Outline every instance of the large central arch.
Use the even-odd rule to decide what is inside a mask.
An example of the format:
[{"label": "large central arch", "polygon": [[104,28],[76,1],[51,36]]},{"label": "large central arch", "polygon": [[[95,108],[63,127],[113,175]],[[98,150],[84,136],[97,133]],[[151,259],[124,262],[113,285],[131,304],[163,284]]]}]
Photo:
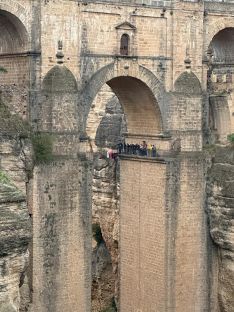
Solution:
[{"label": "large central arch", "polygon": [[90,128],[89,121],[89,114],[92,114],[92,104],[96,95],[105,83],[109,86],[118,98],[125,114],[128,134],[133,135],[150,136],[157,135],[163,132],[166,127],[166,112],[164,102],[166,98],[166,93],[162,85],[153,73],[142,66],[136,65],[135,64],[125,65],[112,63],[104,67],[92,76],[84,89],[83,89],[81,101],[85,110],[84,114],[85,118],[84,122],[84,126],[86,130]]}]

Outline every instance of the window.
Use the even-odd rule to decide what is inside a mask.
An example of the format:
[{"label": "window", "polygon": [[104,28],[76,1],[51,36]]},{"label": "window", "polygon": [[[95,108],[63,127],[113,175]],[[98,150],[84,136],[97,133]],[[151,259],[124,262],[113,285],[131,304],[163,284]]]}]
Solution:
[{"label": "window", "polygon": [[129,55],[129,36],[127,34],[123,34],[121,38],[120,50],[120,54],[123,55]]}]

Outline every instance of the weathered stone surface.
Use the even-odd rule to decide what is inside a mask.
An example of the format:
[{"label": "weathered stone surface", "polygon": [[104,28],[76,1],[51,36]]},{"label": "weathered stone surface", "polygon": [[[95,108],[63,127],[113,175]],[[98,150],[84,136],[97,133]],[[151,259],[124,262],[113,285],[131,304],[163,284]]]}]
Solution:
[{"label": "weathered stone surface", "polygon": [[26,199],[23,193],[15,187],[5,174],[1,170],[0,193],[0,216],[1,214],[0,227],[1,238],[0,245],[0,311],[3,312],[9,311],[10,312],[19,311],[20,299],[19,288],[23,283],[24,273],[28,265],[28,260],[29,254],[27,250],[29,241],[31,237],[31,232],[29,216],[26,204]]},{"label": "weathered stone surface", "polygon": [[1,160],[0,167],[0,231],[1,235],[0,246],[0,312],[11,311],[19,311],[20,301],[20,288],[24,283],[25,272],[28,266],[29,259],[28,244],[31,238],[31,223],[27,203],[26,184],[28,181],[33,164],[32,161],[32,153],[29,135],[29,126],[20,118],[18,114],[13,114],[3,102],[6,98],[2,96],[0,102],[0,156]]},{"label": "weathered stone surface", "polygon": [[[107,284],[109,283],[113,285],[108,290],[109,294],[105,296],[104,302],[107,306],[109,303],[109,299],[115,296],[118,300],[118,253],[119,231],[119,191],[118,164],[115,160],[107,159],[104,155],[98,154],[94,164],[93,187],[92,212],[93,222],[100,224],[105,245],[110,253],[112,265],[111,266],[111,271],[109,266],[103,270],[102,279]],[[103,289],[104,285],[103,282],[99,287]],[[103,295],[100,292],[99,297]]]},{"label": "weathered stone surface", "polygon": [[93,280],[92,285],[92,312],[98,312],[104,310],[112,305],[115,288],[115,279],[116,277],[113,271],[112,263],[110,254],[106,246],[104,241],[94,247],[92,257],[92,276]]},{"label": "weathered stone surface", "polygon": [[113,96],[106,104],[105,114],[101,120],[99,125],[97,129],[95,140],[95,144],[100,147],[114,147],[118,144],[122,137],[124,132],[126,132],[126,123],[122,108],[116,96]]},{"label": "weathered stone surface", "polygon": [[210,181],[208,189],[208,209],[210,224],[210,234],[218,249],[219,264],[218,283],[218,300],[221,312],[229,312],[233,311],[234,303],[234,225],[234,151],[233,147],[218,147],[215,154],[210,172]]}]

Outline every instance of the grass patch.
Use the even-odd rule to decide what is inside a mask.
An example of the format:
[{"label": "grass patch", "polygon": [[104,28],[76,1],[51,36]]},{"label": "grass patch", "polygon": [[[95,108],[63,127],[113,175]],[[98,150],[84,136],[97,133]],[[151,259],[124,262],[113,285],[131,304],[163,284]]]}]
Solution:
[{"label": "grass patch", "polygon": [[230,143],[233,145],[234,145],[234,133],[230,134],[227,136],[227,139],[229,142]]},{"label": "grass patch", "polygon": [[52,135],[45,133],[37,133],[39,134],[34,134],[32,137],[32,144],[33,146],[35,163],[38,164],[43,163],[47,163],[53,160],[53,145],[54,139]]}]

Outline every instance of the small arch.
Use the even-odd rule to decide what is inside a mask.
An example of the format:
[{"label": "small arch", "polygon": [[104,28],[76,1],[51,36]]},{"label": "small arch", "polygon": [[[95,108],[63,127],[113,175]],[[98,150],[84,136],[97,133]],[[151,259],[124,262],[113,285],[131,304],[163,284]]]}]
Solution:
[{"label": "small arch", "polygon": [[124,34],[121,36],[120,47],[120,54],[123,55],[129,55],[129,48],[130,42],[130,38],[128,34]]},{"label": "small arch", "polygon": [[176,92],[181,93],[189,95],[201,95],[202,90],[200,82],[196,75],[192,72],[183,72],[177,79],[174,84],[175,93]]},{"label": "small arch", "polygon": [[57,65],[50,69],[49,71],[46,75],[44,79],[43,78],[42,87],[43,91],[50,92],[48,93],[55,92],[59,92],[76,93],[77,91],[77,83],[75,78],[73,74],[66,66],[61,66]]},{"label": "small arch", "polygon": [[73,74],[67,67],[63,66],[56,65],[47,73],[42,83],[42,91],[43,99],[42,106],[40,110],[40,129],[44,131],[50,131],[54,132],[63,131],[78,131],[78,127],[77,100],[77,94],[78,92],[76,80]]}]

